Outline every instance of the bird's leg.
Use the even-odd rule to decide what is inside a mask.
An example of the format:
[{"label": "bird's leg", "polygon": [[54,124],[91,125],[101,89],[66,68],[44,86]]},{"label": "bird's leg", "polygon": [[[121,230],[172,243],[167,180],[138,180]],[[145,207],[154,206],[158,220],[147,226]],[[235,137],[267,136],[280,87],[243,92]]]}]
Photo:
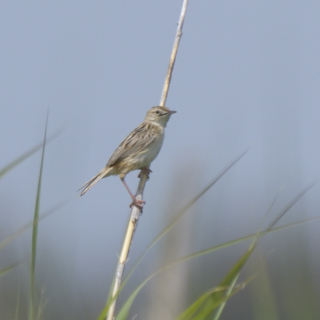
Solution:
[{"label": "bird's leg", "polygon": [[121,180],[125,187],[129,193],[133,201],[130,205],[130,209],[131,208],[133,204],[134,205],[141,209],[142,211],[143,206],[145,203],[145,201],[136,199],[137,198],[133,195],[124,179],[124,177],[120,177]]},{"label": "bird's leg", "polygon": [[141,167],[141,170],[138,176],[138,178],[141,178],[141,174],[142,172],[146,174],[147,178],[148,181],[149,179],[149,175],[152,171],[151,169],[147,167],[143,167],[142,169]]}]

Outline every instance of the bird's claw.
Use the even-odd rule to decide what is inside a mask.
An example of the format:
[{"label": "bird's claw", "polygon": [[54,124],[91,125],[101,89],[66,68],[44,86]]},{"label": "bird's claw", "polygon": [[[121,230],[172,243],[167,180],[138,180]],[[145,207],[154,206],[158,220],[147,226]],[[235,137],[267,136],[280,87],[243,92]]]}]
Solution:
[{"label": "bird's claw", "polygon": [[133,207],[131,206],[135,206],[138,207],[142,212],[143,207],[146,202],[142,200],[134,199],[133,199],[132,203],[128,206],[131,208]]},{"label": "bird's claw", "polygon": [[151,169],[147,168],[142,168],[138,176],[138,178],[141,178],[141,174],[144,173],[146,174],[147,180],[147,181],[149,180],[149,176],[152,171]]}]

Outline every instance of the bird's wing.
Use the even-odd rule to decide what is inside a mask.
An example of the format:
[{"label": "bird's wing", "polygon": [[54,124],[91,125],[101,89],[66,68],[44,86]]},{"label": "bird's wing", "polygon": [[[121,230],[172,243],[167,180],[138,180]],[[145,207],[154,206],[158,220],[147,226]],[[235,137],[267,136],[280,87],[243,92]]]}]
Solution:
[{"label": "bird's wing", "polygon": [[127,157],[136,153],[138,153],[148,146],[156,139],[157,135],[153,125],[148,123],[143,123],[132,131],[121,143],[110,158],[106,166],[113,166]]}]

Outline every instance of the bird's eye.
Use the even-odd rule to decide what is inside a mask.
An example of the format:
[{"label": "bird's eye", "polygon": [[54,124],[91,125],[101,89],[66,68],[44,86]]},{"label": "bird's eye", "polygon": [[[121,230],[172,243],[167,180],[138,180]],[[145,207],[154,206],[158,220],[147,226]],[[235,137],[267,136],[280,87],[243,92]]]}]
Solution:
[{"label": "bird's eye", "polygon": [[156,114],[158,114],[159,116],[160,112],[159,109],[158,111],[157,109]]}]

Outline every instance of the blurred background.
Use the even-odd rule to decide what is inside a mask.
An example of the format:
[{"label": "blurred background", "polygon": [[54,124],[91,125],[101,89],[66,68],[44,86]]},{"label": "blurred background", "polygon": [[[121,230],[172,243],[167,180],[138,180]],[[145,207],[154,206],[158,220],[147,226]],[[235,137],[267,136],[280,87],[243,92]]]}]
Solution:
[{"label": "blurred background", "polygon": [[[81,199],[76,190],[102,169],[115,149],[126,135],[144,120],[146,111],[159,102],[180,12],[182,1],[67,1],[46,2],[2,1],[0,13],[0,67],[1,71],[0,98],[0,168],[43,140],[46,115],[49,109],[48,135],[63,132],[46,147],[40,208],[42,215],[65,201],[68,202],[40,222],[36,268],[36,283],[40,304],[44,306],[42,319],[96,319],[104,307],[128,220],[130,199],[118,177],[111,177],[100,182]],[[234,1],[190,1],[166,106],[178,112],[169,121],[162,151],[151,167],[152,173],[145,190],[146,205],[136,233],[127,266],[127,272],[144,250],[190,198],[200,191],[232,161],[248,147],[250,151],[192,207],[175,228],[149,252],[129,282],[119,301],[119,306],[145,278],[163,266],[181,257],[258,231],[273,201],[277,199],[264,225],[274,219],[296,194],[320,177],[320,107],[320,1]],[[228,302],[221,319],[320,319],[319,221],[290,228],[265,236],[243,271],[240,282],[256,276],[247,287]],[[131,319],[173,319],[206,290],[216,286],[251,243],[244,243],[180,264],[156,277],[141,291],[131,311]],[[0,235],[2,241],[33,219],[41,153],[39,151],[0,180]],[[19,319],[26,319],[29,282],[29,260],[31,252],[31,228],[1,250],[0,269],[18,262],[24,263],[0,279],[0,319],[13,319],[19,298]],[[288,213],[276,226],[283,225],[320,216],[319,184],[316,184]],[[131,172],[126,179],[132,190],[136,189],[138,172]]]}]

